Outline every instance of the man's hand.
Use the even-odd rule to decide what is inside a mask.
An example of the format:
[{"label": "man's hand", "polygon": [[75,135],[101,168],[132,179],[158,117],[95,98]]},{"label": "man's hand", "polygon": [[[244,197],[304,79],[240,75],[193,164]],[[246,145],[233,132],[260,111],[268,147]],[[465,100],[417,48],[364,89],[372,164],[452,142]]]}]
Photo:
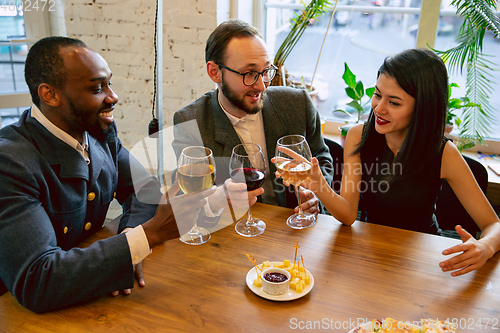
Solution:
[{"label": "man's hand", "polygon": [[264,188],[259,188],[252,191],[247,191],[247,185],[243,183],[236,183],[229,179],[224,183],[229,201],[230,201],[233,208],[244,208],[248,209],[248,207],[254,205],[257,201],[258,196],[264,193]]},{"label": "man's hand", "polygon": [[[315,196],[313,192],[309,190],[302,187],[300,187],[300,189],[301,207],[304,213],[310,213],[315,215],[316,216],[320,213],[319,202],[318,198]],[[296,214],[297,213],[299,212],[298,205],[294,210]]]},{"label": "man's hand", "polygon": [[493,251],[489,247],[477,240],[464,229],[458,225],[455,228],[456,232],[460,235],[463,243],[444,250],[442,255],[449,255],[460,252],[463,252],[439,264],[443,272],[454,270],[457,270],[450,275],[455,276],[463,275],[479,268],[493,255]]},{"label": "man's hand", "polygon": [[248,210],[249,206],[254,205],[257,201],[257,197],[263,193],[264,193],[264,189],[262,187],[252,191],[247,191],[247,186],[243,183],[237,183],[230,179],[227,179],[223,185],[218,187],[215,193],[208,198],[210,205],[211,209],[215,211],[220,209],[226,207],[228,200],[234,209]]},{"label": "man's hand", "polygon": [[207,202],[205,198],[213,194],[217,188],[214,186],[209,189],[199,192],[179,196],[175,196],[181,189],[176,181],[161,199],[154,217],[142,225],[151,248],[173,238],[177,238],[190,230],[194,225],[201,209]]},{"label": "man's hand", "polygon": [[[145,285],[144,275],[143,273],[142,266],[142,262],[138,263],[139,264],[134,265],[134,275],[140,287],[144,287]],[[131,289],[125,289],[121,292],[123,292],[123,294],[127,295],[131,294]],[[117,296],[119,293],[119,291],[115,291],[110,294],[113,296]]]}]

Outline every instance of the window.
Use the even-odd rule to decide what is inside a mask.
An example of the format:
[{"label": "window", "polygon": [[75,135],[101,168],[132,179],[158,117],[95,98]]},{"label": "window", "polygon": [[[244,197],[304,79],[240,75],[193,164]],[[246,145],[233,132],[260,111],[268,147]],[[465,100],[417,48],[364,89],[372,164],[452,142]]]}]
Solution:
[{"label": "window", "polygon": [[[24,65],[29,43],[50,35],[50,29],[58,34],[64,34],[64,29],[60,28],[61,22],[56,15],[62,12],[61,5],[52,0],[33,1],[23,9],[23,1],[6,1],[0,0],[0,106],[1,126],[5,126],[16,121],[23,110],[31,105],[31,99],[28,88],[24,79]],[[48,14],[52,15],[52,23],[59,26],[50,27],[50,18]]]},{"label": "window", "polygon": [[[351,119],[347,114],[332,111],[341,108],[346,109],[346,103],[350,101],[345,92],[345,84],[342,78],[345,61],[353,72],[365,85],[365,88],[375,85],[377,70],[386,57],[417,45],[417,32],[419,28],[420,17],[432,20],[436,10],[439,10],[439,2],[423,0],[339,0],[325,43],[313,84],[318,91],[317,107],[321,115],[330,122],[342,123]],[[286,61],[285,66],[289,74],[299,79],[303,77],[306,81],[312,78],[320,50],[331,15],[331,11],[311,23]],[[275,52],[289,31],[290,19],[296,11],[304,7],[299,1],[289,0],[267,0],[266,38],[271,54]],[[432,30],[432,23],[423,27],[422,35],[431,36],[428,43],[441,51],[456,45],[456,37],[462,21],[455,13],[455,8],[450,6],[451,0],[442,0],[437,32]],[[500,119],[500,80],[500,71],[493,73],[494,90],[490,97],[491,106],[499,108],[496,119]],[[485,37],[484,42],[483,53],[493,55],[500,54],[500,41]],[[450,73],[450,81],[456,82],[462,89],[454,89],[453,95],[457,97],[465,96],[465,78],[456,73]],[[491,138],[500,138],[500,122],[495,122]],[[500,69],[500,59],[492,58],[496,64],[496,69]]]},{"label": "window", "polygon": [[13,96],[28,92],[28,88],[24,80],[23,72],[25,59],[28,49],[26,42],[16,42],[16,40],[25,39],[24,19],[23,14],[22,7],[13,5],[0,7],[0,94],[5,95],[11,95],[8,102],[5,96],[2,102],[2,109],[0,109],[1,123],[4,126],[16,121],[22,111],[22,107],[14,107]]}]

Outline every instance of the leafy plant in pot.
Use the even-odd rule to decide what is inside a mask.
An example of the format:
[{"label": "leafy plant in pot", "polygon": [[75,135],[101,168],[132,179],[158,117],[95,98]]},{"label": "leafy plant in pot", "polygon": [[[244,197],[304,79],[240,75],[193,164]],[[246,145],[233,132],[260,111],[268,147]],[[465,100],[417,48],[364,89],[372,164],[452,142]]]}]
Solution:
[{"label": "leafy plant in pot", "polygon": [[[337,109],[332,112],[340,112],[349,116],[353,122],[346,122],[346,124],[340,127],[341,137],[341,144],[344,145],[346,135],[349,129],[360,122],[364,117],[368,115],[371,110],[371,100],[375,90],[375,87],[365,88],[361,80],[356,81],[356,77],[345,62],[344,64],[345,68],[342,78],[347,85],[345,89],[347,96],[353,100],[346,104],[350,108],[355,111],[353,113],[343,109]],[[361,102],[364,96],[368,97],[367,102]]]},{"label": "leafy plant in pot", "polygon": [[[462,121],[454,112],[458,110],[465,108],[477,108],[480,112],[484,112],[481,105],[476,103],[471,102],[468,97],[451,98],[452,90],[453,86],[459,88],[458,84],[454,83],[450,83],[448,86],[448,96],[449,98],[447,111],[445,132],[448,134],[453,130],[453,126],[456,125],[459,130],[462,123]],[[478,139],[481,138],[480,134],[477,134],[472,137],[468,136],[466,132],[461,128],[458,138],[457,143],[457,148],[461,151],[465,149],[473,147]]]}]

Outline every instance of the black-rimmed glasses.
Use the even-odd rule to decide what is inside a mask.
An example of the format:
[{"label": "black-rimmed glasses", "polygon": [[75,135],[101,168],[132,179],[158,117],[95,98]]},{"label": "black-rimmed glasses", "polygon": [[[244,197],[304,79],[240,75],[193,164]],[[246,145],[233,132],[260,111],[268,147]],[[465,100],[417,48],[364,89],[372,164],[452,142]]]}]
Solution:
[{"label": "black-rimmed glasses", "polygon": [[243,76],[243,81],[244,85],[249,86],[253,85],[258,79],[260,74],[262,77],[264,82],[266,83],[272,81],[272,80],[275,76],[277,71],[277,67],[273,65],[271,65],[271,67],[266,69],[261,72],[255,71],[250,71],[245,73],[241,73],[226,66],[221,64],[216,64],[219,66],[239,75]]}]

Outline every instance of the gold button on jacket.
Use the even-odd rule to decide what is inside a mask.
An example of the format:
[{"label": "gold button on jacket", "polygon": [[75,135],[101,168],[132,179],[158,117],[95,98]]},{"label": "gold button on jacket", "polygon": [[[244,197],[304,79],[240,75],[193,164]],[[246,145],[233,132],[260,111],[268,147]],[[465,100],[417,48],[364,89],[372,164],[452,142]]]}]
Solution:
[{"label": "gold button on jacket", "polygon": [[91,193],[88,193],[87,197],[88,201],[90,201],[94,200],[96,195],[95,194],[94,192],[89,192]]},{"label": "gold button on jacket", "polygon": [[91,229],[90,228],[92,227],[92,224],[89,222],[87,222],[85,226],[85,230],[87,231]]}]

